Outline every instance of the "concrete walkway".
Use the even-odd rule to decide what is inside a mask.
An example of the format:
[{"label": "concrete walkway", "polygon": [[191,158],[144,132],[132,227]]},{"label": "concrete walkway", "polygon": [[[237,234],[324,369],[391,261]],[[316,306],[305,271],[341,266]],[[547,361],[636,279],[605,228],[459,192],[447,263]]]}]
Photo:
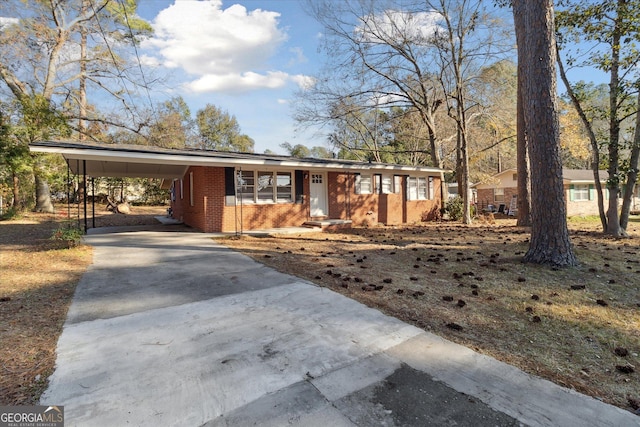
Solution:
[{"label": "concrete walkway", "polygon": [[208,235],[196,233],[142,231],[133,233],[88,235],[85,242],[95,247],[94,262],[79,283],[58,347],[57,365],[41,404],[65,406],[66,426],[281,426],[286,425],[309,426],[640,426],[638,416],[530,375],[385,315],[327,289],[275,271],[215,243]]}]

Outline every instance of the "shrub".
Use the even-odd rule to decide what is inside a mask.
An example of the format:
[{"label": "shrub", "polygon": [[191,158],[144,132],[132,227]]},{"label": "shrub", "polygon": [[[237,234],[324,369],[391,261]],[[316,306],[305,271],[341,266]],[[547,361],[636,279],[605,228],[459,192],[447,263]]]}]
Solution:
[{"label": "shrub", "polygon": [[76,246],[80,243],[81,238],[83,234],[82,230],[79,227],[70,225],[58,227],[53,233],[50,239],[57,241],[65,242],[69,247]]},{"label": "shrub", "polygon": [[453,198],[448,200],[445,206],[444,211],[449,214],[450,220],[457,221],[462,219],[463,213],[463,200],[461,196],[457,196]]},{"label": "shrub", "polygon": [[15,207],[10,207],[0,216],[0,220],[8,220],[15,219],[19,218],[22,213],[23,212],[19,209]]}]

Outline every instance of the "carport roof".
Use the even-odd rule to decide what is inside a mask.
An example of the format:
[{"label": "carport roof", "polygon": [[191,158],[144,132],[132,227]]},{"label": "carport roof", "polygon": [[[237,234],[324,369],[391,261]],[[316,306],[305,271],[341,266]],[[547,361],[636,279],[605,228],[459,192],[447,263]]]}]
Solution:
[{"label": "carport roof", "polygon": [[62,154],[73,173],[96,177],[135,177],[171,179],[183,177],[189,166],[248,167],[275,167],[320,170],[347,171],[360,172],[364,171],[397,173],[417,172],[440,176],[443,170],[432,167],[360,162],[338,159],[299,158],[268,154],[243,153],[193,149],[170,149],[150,146],[77,142],[44,141],[29,144],[32,152]]}]

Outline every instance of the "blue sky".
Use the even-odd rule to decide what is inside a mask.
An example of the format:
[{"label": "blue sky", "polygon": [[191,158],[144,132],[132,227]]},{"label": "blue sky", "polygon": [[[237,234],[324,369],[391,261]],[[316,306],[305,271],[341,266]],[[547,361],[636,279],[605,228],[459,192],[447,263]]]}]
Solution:
[{"label": "blue sky", "polygon": [[322,28],[303,11],[300,2],[293,0],[191,1],[139,0],[138,15],[150,22],[154,28],[154,36],[142,44],[140,54],[144,64],[155,69],[156,73],[170,75],[169,85],[151,92],[155,102],[179,95],[185,99],[193,114],[208,103],[221,108],[236,116],[243,132],[255,140],[255,152],[263,152],[267,149],[283,154],[279,145],[286,142],[311,146],[324,144],[323,138],[309,132],[299,133],[292,118],[291,101],[295,91],[303,87],[316,72],[322,61],[318,53],[318,38]]}]

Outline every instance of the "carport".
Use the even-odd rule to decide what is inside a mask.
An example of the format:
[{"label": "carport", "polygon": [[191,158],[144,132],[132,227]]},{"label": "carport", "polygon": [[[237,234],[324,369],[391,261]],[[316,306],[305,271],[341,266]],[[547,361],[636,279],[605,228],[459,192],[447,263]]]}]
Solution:
[{"label": "carport", "polygon": [[[103,144],[63,142],[47,142],[30,143],[30,148],[32,152],[62,155],[67,165],[67,211],[71,219],[71,209],[70,194],[71,184],[75,181],[79,184],[79,188],[91,189],[91,196],[95,196],[95,178],[105,177],[118,178],[148,178],[161,179],[170,182],[183,176],[190,165],[198,164],[196,156],[176,156],[171,150],[158,147],[154,147],[127,145],[114,145],[108,148]],[[78,211],[82,210],[85,233],[88,228],[89,208],[87,204],[87,197],[82,197],[82,209],[78,203]],[[91,197],[91,210],[92,228],[95,228],[95,197]],[[78,219],[80,227],[80,213]]]}]

